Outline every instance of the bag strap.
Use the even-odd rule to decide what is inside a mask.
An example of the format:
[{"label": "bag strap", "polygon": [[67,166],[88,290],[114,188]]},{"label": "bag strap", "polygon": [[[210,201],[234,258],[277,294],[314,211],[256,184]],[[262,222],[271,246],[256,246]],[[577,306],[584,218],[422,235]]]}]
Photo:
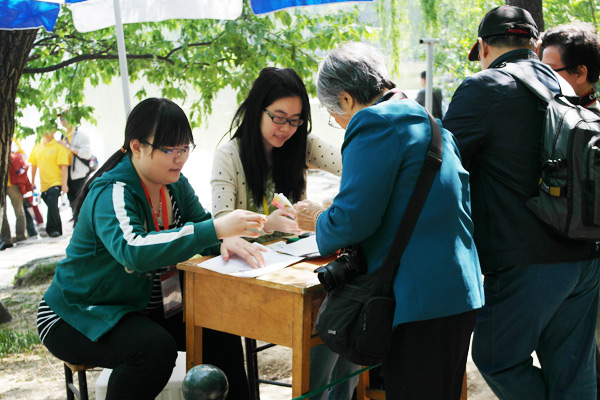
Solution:
[{"label": "bag strap", "polygon": [[393,279],[400,264],[400,260],[408,243],[428,195],[436,175],[442,164],[443,142],[440,128],[437,122],[430,113],[426,109],[431,128],[431,140],[425,160],[416,184],[403,215],[388,254],[382,266],[378,271],[377,280],[371,292],[372,295],[382,295],[391,296],[393,293]]},{"label": "bag strap", "polygon": [[79,160],[86,166],[89,168],[89,164],[92,157],[91,155],[89,159],[85,159],[73,153],[74,157],[75,157]]},{"label": "bag strap", "polygon": [[530,72],[520,67],[514,63],[506,63],[506,65],[499,70],[507,72],[522,83],[542,100],[547,103],[548,103],[554,98],[556,94],[540,82],[538,78]]}]

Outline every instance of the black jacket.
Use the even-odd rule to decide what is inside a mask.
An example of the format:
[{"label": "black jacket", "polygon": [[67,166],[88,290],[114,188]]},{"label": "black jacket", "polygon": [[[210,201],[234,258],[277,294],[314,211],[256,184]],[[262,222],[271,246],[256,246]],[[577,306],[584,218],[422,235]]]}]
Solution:
[{"label": "black jacket", "polygon": [[[432,110],[431,114],[436,118],[442,119],[443,115],[442,110],[442,94],[441,89],[437,88],[433,88],[432,93]],[[425,89],[421,89],[414,100],[422,106],[425,107],[425,103],[426,91]]]},{"label": "black jacket", "polygon": [[531,71],[551,90],[558,93],[560,88],[553,71],[539,61],[533,51],[522,49],[508,52],[497,59],[486,69],[464,80],[455,93],[443,121],[444,126],[456,136],[464,165],[471,175],[472,216],[475,228],[474,234],[483,272],[491,272],[504,267],[521,264],[550,263],[581,260],[599,257],[595,243],[571,240],[561,236],[543,223],[524,204],[525,200],[536,195],[538,188],[540,151],[545,107],[532,92],[500,68],[508,62],[514,62]]}]

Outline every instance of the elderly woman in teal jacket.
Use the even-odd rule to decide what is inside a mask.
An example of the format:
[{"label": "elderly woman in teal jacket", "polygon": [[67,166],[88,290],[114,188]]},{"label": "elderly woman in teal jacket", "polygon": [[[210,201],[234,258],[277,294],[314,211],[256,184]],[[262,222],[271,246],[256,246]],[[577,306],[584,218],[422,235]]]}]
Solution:
[{"label": "elderly woman in teal jacket", "polygon": [[[369,46],[353,43],[330,52],[320,66],[317,79],[317,91],[320,102],[346,131],[342,149],[343,168],[340,191],[330,208],[324,210],[317,204],[305,200],[296,204],[298,225],[303,229],[315,231],[320,254],[330,254],[341,248],[358,244],[365,255],[369,274],[378,270],[387,254],[424,162],[431,138],[431,129],[426,111],[413,100],[406,99],[390,80],[381,54]],[[476,311],[484,302],[480,267],[472,236],[473,226],[470,216],[469,174],[463,169],[453,135],[442,128],[443,146],[443,161],[402,259],[394,281],[396,303],[392,351],[383,368],[386,397],[393,399],[459,399],[471,334],[475,323]]]},{"label": "elderly woman in teal jacket", "polygon": [[[237,249],[242,249],[250,244],[239,236],[255,237],[263,226],[264,216],[240,209],[216,221],[205,211],[181,170],[194,146],[191,128],[183,111],[174,103],[166,99],[149,98],[141,102],[131,111],[127,122],[124,145],[111,157],[85,186],[74,210],[76,225],[64,260],[57,264],[55,276],[40,305],[38,313],[38,331],[45,346],[58,358],[72,364],[82,364],[113,369],[107,387],[107,399],[155,399],[167,383],[174,367],[178,350],[185,351],[185,331],[181,310],[181,281],[175,265],[199,253],[219,252],[220,239],[238,237]],[[229,398],[242,399],[249,397],[244,369],[241,345],[234,336],[207,330],[204,335],[205,362],[219,366],[228,376],[231,387]],[[178,295],[163,298],[162,293],[167,291]],[[222,249],[237,253],[236,249]]]}]

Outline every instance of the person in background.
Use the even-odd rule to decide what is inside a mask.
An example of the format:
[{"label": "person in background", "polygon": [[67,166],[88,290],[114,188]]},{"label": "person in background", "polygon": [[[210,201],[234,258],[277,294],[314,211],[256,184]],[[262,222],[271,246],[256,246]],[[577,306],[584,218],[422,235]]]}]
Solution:
[{"label": "person in background", "polygon": [[571,85],[576,94],[580,99],[580,105],[600,114],[600,106],[597,99],[597,93],[594,86],[598,81],[600,72],[600,42],[595,27],[589,23],[577,22],[552,28],[545,32],[542,37],[542,43],[543,51],[542,62],[548,65]]},{"label": "person in background", "polygon": [[[262,70],[253,84],[248,96],[236,111],[230,130],[234,132],[231,141],[218,148],[214,157],[211,181],[213,214],[217,219],[237,209],[245,209],[266,214],[267,218],[259,242],[271,241],[289,235],[302,233],[293,218],[294,210],[283,211],[270,204],[275,193],[283,193],[290,201],[295,202],[306,198],[306,181],[308,168],[321,169],[339,176],[342,170],[341,152],[318,137],[311,134],[311,118],[309,98],[303,82],[293,69],[267,67]],[[322,345],[311,349],[311,368],[309,380],[311,391],[358,370],[359,366],[348,362],[329,350],[326,346]],[[358,378],[353,378],[312,399],[350,400]]]},{"label": "person in background", "polygon": [[[19,176],[26,176],[27,169],[22,159],[22,155],[17,152],[18,148],[14,141],[11,146],[11,152],[9,160],[9,173],[6,190],[7,195],[11,202],[15,214],[16,220],[15,228],[16,232],[16,241],[24,241],[27,239],[25,235],[26,222],[22,195],[18,185],[18,180]],[[13,247],[12,235],[6,213],[8,202],[4,203],[2,225],[0,230],[0,234],[2,241],[0,244],[0,251]]]},{"label": "person in background", "polygon": [[[328,210],[308,200],[295,203],[296,217],[300,229],[316,231],[316,239],[320,253],[326,255],[351,245],[358,246],[364,254],[369,274],[376,272],[388,254],[406,207],[424,164],[431,140],[431,124],[425,109],[396,89],[383,62],[385,57],[372,47],[359,43],[351,43],[329,52],[319,66],[316,82],[319,100],[339,125],[346,129],[342,150],[343,165],[340,190]],[[478,309],[483,305],[483,290],[477,253],[473,240],[473,226],[470,216],[469,175],[461,165],[458,149],[450,132],[440,128],[443,141],[443,161],[401,260],[393,284],[396,303],[391,353],[383,364],[384,385],[387,399],[460,399],[470,340]]]},{"label": "person in background", "polygon": [[46,132],[40,142],[35,145],[29,157],[28,161],[32,166],[31,171],[31,182],[35,185],[35,180],[38,168],[40,172],[41,195],[47,207],[46,229],[47,235],[53,238],[62,235],[62,224],[58,204],[61,192],[66,194],[70,191],[67,184],[68,176],[68,168],[70,163],[68,151],[54,139],[55,129],[51,129]]},{"label": "person in background", "polygon": [[28,237],[37,237],[39,233],[37,226],[43,223],[43,218],[40,212],[37,204],[34,204],[34,198],[33,187],[29,179],[27,172],[30,166],[26,161],[25,153],[21,147],[18,139],[14,138],[12,143],[11,152],[11,167],[9,170],[11,182],[18,186],[23,197],[23,203],[25,211],[26,229]]},{"label": "person in background", "polygon": [[[598,290],[600,278],[600,256],[595,243],[568,239],[553,230],[525,206],[525,200],[538,195],[540,159],[545,110],[537,96],[522,83],[503,70],[503,66],[510,63],[535,75],[540,82],[556,94],[561,90],[556,74],[535,55],[538,45],[538,27],[529,12],[519,7],[503,5],[490,10],[481,20],[476,41],[469,54],[469,61],[480,61],[482,70],[464,80],[454,94],[443,123],[456,137],[465,168],[470,172],[475,239],[485,279],[485,305],[479,314],[473,336],[472,357],[487,383],[499,399],[596,399],[595,354],[594,330],[598,308]],[[541,367],[533,365],[533,351],[537,356]]]},{"label": "person in background", "polygon": [[[191,186],[181,171],[194,147],[191,127],[185,114],[179,106],[167,99],[149,98],[139,103],[128,115],[123,146],[113,154],[84,186],[74,210],[74,230],[64,260],[57,264],[55,275],[39,306],[37,323],[41,340],[54,356],[69,363],[89,365],[113,369],[107,385],[107,399],[153,400],[165,387],[173,370],[178,351],[185,351],[185,326],[182,316],[182,288],[176,264],[199,254],[215,254],[220,250],[236,254],[238,250],[252,245],[238,236],[257,236],[264,223],[264,216],[247,211],[238,210],[215,221],[200,203]],[[247,382],[238,380],[240,372],[233,368],[227,334],[203,329],[203,362],[222,368],[230,383],[229,399],[239,399],[247,389]],[[229,249],[220,239],[236,237],[241,243]]]},{"label": "person in background", "polygon": [[[441,89],[437,88],[432,88],[432,107],[431,114],[436,118],[440,119],[443,117],[442,106],[442,98],[443,98]],[[422,106],[425,107],[426,85],[426,71],[422,71],[420,77],[421,75],[421,83],[422,89],[419,91],[415,100]]]},{"label": "person in background", "polygon": [[66,130],[58,143],[64,146],[70,153],[70,165],[68,171],[68,177],[67,184],[69,188],[67,195],[72,209],[75,204],[78,196],[85,182],[91,171],[88,165],[88,161],[91,156],[90,141],[89,135],[83,130],[76,126],[72,120],[73,116],[69,109],[66,109],[57,115],[62,125]]}]

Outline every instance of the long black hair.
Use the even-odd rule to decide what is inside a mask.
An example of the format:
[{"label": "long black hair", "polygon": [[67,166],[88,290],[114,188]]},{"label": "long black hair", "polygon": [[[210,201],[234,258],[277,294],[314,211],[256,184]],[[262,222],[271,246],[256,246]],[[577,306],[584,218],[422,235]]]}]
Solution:
[{"label": "long black hair", "polygon": [[130,142],[135,139],[148,141],[152,137],[153,148],[164,146],[178,146],[193,143],[192,129],[184,112],[176,103],[164,98],[148,98],[139,103],[130,113],[126,122],[124,143],[121,149],[117,150],[96,172],[85,184],[78,195],[73,211],[74,223],[77,222],[81,206],[89,191],[89,187],[92,182],[106,172],[112,170],[126,155],[130,157]]},{"label": "long black hair", "polygon": [[[246,178],[247,185],[256,206],[260,205],[266,189],[266,184],[270,173],[274,182],[276,192],[281,192],[287,196],[294,202],[299,200],[306,183],[305,173],[307,168],[306,161],[306,150],[307,136],[311,129],[311,118],[309,98],[303,81],[293,69],[268,67],[262,70],[257,78],[253,83],[250,93],[237,110],[231,125],[230,132],[236,130],[232,140],[239,139],[240,149],[240,156]],[[294,134],[279,148],[273,148],[271,166],[267,157],[262,138],[261,127],[261,121],[264,110],[276,100],[288,97],[300,97],[302,104],[301,118],[306,122],[299,126]]]}]

